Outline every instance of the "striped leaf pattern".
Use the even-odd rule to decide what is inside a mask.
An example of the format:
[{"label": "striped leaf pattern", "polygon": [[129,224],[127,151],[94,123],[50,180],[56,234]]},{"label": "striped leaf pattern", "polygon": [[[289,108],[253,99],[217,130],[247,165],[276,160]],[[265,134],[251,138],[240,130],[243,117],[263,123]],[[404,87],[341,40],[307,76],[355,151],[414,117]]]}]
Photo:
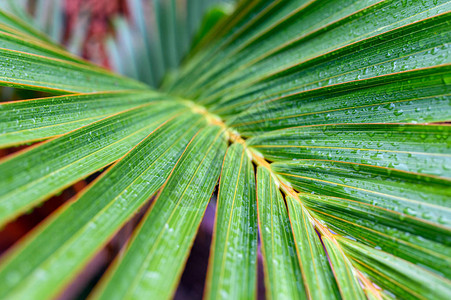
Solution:
[{"label": "striped leaf pattern", "polygon": [[113,66],[123,77],[77,57],[51,41],[58,40],[58,28],[48,31],[51,38],[33,28],[33,18],[21,12],[19,2],[8,12],[0,12],[0,86],[29,90],[27,98],[0,103],[0,148],[40,142],[0,161],[0,225],[5,225],[75,182],[106,168],[101,175],[4,255],[0,262],[0,297],[11,299],[43,299],[57,297],[112,237],[144,204],[153,201],[124,249],[91,293],[92,299],[167,299],[173,297],[208,203],[217,208],[203,297],[210,299],[257,299],[258,260],[262,262],[267,299],[447,299],[451,293],[451,55],[451,0],[402,1],[392,0],[247,0],[219,5],[201,19],[211,1],[129,0],[130,18],[114,20],[115,36],[105,42]]}]

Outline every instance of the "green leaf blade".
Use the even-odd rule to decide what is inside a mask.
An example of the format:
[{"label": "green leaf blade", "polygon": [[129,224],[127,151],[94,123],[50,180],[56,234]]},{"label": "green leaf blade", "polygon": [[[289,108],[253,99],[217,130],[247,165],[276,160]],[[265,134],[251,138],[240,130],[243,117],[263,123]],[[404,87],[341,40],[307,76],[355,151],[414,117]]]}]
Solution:
[{"label": "green leaf blade", "polygon": [[411,123],[442,122],[451,119],[450,109],[451,87],[448,82],[450,77],[451,66],[443,66],[406,72],[355,82],[340,84],[311,91],[296,93],[279,99],[269,100],[255,105],[242,114],[230,119],[227,124],[246,136],[255,136],[270,131],[299,126],[350,123]]},{"label": "green leaf blade", "polygon": [[[447,65],[451,62],[447,54],[447,43],[450,33],[446,21],[449,17],[446,13],[420,21],[346,46],[294,65],[288,69],[277,70],[267,76],[263,76],[263,67],[257,69],[262,72],[255,72],[257,67],[247,68],[248,72],[254,72],[243,78],[235,78],[232,84],[222,87],[216,87],[221,93],[201,97],[204,102],[211,102],[212,112],[228,118],[232,114],[243,111],[259,102],[322,87],[373,78],[414,69],[429,68],[441,65]],[[283,62],[276,54],[273,65],[270,60],[262,62],[270,69],[276,67],[279,60]],[[245,72],[239,72],[240,76],[245,76]]]},{"label": "green leaf blade", "polygon": [[347,237],[352,238],[364,244],[377,249],[381,249],[398,257],[416,264],[424,266],[442,276],[451,277],[451,272],[448,267],[451,263],[451,229],[394,211],[378,207],[374,205],[349,199],[313,195],[301,193],[299,197],[309,210],[314,212],[315,216],[322,221],[335,232]]},{"label": "green leaf blade", "polygon": [[357,275],[353,269],[350,261],[344,254],[340,247],[336,244],[334,240],[323,236],[322,240],[324,244],[326,250],[339,288],[343,299],[366,299],[365,294],[362,289],[360,284],[357,279]]},{"label": "green leaf blade", "polygon": [[340,295],[331,269],[328,262],[328,259],[320,239],[312,223],[308,216],[305,208],[296,199],[291,196],[287,196],[287,201],[291,225],[292,227],[298,255],[303,275],[305,287],[311,299],[339,299]]},{"label": "green leaf blade", "polygon": [[65,206],[35,231],[21,244],[4,258],[0,271],[2,297],[25,298],[50,298],[63,288],[126,221],[132,217],[141,206],[162,186],[191,140],[206,124],[200,115],[186,114],[168,122],[155,131],[132,150],[123,158],[92,184],[78,197]]},{"label": "green leaf blade", "polygon": [[258,214],[265,274],[265,281],[267,289],[268,298],[273,299],[285,298],[294,299],[308,299],[304,287],[302,273],[296,252],[296,247],[291,230],[288,214],[282,196],[268,170],[260,166],[257,170],[257,190]]},{"label": "green leaf blade", "polygon": [[249,139],[247,143],[271,161],[306,159],[317,160],[331,160],[351,163],[358,170],[358,164],[371,165],[375,167],[389,168],[407,172],[425,174],[445,178],[451,178],[451,170],[447,167],[451,162],[451,142],[451,126],[445,124],[437,125],[395,124],[329,124],[331,125],[303,126],[271,132]]},{"label": "green leaf blade", "polygon": [[352,259],[352,263],[366,274],[379,285],[382,286],[390,292],[401,298],[436,299],[446,299],[451,292],[451,280],[438,276],[419,266],[414,265],[387,253],[354,242],[340,237],[339,241],[345,251]]},{"label": "green leaf blade", "polygon": [[[436,224],[450,227],[451,223],[450,205],[448,200],[451,195],[449,180],[422,175],[414,173],[410,173],[367,165],[358,165],[327,160],[299,160],[295,162],[282,162],[272,164],[273,169],[289,181],[298,191],[311,192],[337,197],[346,198],[371,204],[425,220]],[[356,166],[360,169],[356,171]]]},{"label": "green leaf blade", "polygon": [[121,299],[125,297],[169,299],[173,294],[194,237],[217,181],[220,174],[221,165],[226,151],[226,144],[220,128],[216,127],[210,127],[200,132],[190,144],[153,206],[135,235],[127,252],[121,261],[116,264],[108,277],[105,281],[105,285],[98,291],[96,298],[105,299]]},{"label": "green leaf blade", "polygon": [[205,297],[207,299],[256,299],[256,294],[255,288],[256,284],[257,230],[258,232],[255,191],[255,180],[253,166],[247,155],[245,148],[240,144],[233,144],[229,148],[224,162],[219,189],[217,204],[217,213],[211,250]]},{"label": "green leaf blade", "polygon": [[184,111],[185,107],[176,103],[168,103],[155,105],[151,104],[136,108],[99,121],[44,143],[28,149],[16,155],[4,159],[0,165],[0,219],[3,224],[20,213],[30,208],[36,204],[80,179],[104,167],[118,159],[169,118]]},{"label": "green leaf blade", "polygon": [[9,102],[0,104],[0,118],[2,121],[0,124],[0,147],[6,147],[44,139],[54,136],[63,134],[99,120],[105,117],[142,105],[158,100],[160,100],[164,97],[151,92],[133,92],[108,92],[88,94],[83,94]]},{"label": "green leaf blade", "polygon": [[5,24],[9,27],[11,27],[19,31],[23,34],[29,37],[33,37],[35,38],[46,42],[52,44],[52,43],[48,37],[28,24],[28,23],[13,15],[2,10],[1,12],[0,10],[0,23]]},{"label": "green leaf blade", "polygon": [[9,86],[41,91],[46,91],[58,94],[79,93],[134,89],[148,89],[148,86],[133,80],[116,75],[98,67],[94,67],[72,62],[6,49],[0,49],[0,71],[0,84],[4,86]]},{"label": "green leaf blade", "polygon": [[65,51],[60,48],[44,42],[42,41],[36,40],[32,37],[26,36],[22,36],[15,34],[14,30],[4,26],[0,26],[0,48],[18,51],[24,53],[28,53],[57,59],[66,60],[70,62],[74,62],[87,65],[94,66],[94,65],[75,56]]}]

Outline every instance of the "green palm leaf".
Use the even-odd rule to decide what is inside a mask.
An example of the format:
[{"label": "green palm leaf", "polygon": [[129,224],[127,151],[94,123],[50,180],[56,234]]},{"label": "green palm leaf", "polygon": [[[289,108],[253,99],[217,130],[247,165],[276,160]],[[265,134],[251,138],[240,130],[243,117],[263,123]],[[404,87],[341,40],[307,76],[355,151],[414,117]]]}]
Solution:
[{"label": "green palm leaf", "polygon": [[[170,119],[183,112],[183,106],[176,110],[173,103],[167,103],[155,109],[151,109],[152,104],[148,104],[93,123],[62,136],[28,149],[10,158],[4,159],[0,165],[1,175],[0,196],[0,223],[4,223],[19,213],[24,211],[80,179],[110,164],[121,157],[150,133]],[[75,176],[73,170],[78,170]]]},{"label": "green palm leaf", "polygon": [[2,10],[0,13],[0,20],[2,24],[2,31],[5,25],[8,31],[12,29],[12,28],[16,30],[22,34],[33,39],[39,40],[43,42],[50,43],[48,36],[37,30],[30,24],[28,19],[24,19],[6,11]]},{"label": "green palm leaf", "polygon": [[309,297],[315,299],[333,299],[338,298],[338,291],[333,274],[327,259],[326,253],[305,208],[301,206],[297,199],[289,196],[287,202],[290,214],[290,219],[300,263]]},{"label": "green palm leaf", "polygon": [[296,245],[291,230],[289,217],[282,196],[268,170],[259,167],[257,173],[257,195],[260,232],[262,243],[262,251],[264,259],[266,288],[268,288],[268,298],[273,299],[285,298],[296,299],[307,299],[306,291],[303,285],[304,278],[296,252]]},{"label": "green palm leaf", "polygon": [[217,204],[217,214],[213,241],[212,245],[206,294],[206,298],[212,299],[242,298],[255,299],[257,244],[257,230],[258,232],[255,187],[255,179],[252,165],[243,145],[236,143],[229,147],[223,166],[219,188]]},{"label": "green palm leaf", "polygon": [[[128,244],[96,288],[91,297],[107,299],[171,298],[174,294],[202,218],[218,180],[217,208],[204,298],[256,299],[257,259],[262,259],[266,294],[269,299],[447,299],[451,293],[451,126],[450,18],[451,2],[445,0],[423,1],[368,0],[322,1],[240,1],[232,12],[218,8],[205,18],[204,26],[196,37],[195,30],[207,5],[197,1],[129,1],[131,18],[115,20],[116,36],[106,42],[113,68],[136,79],[125,78],[71,55],[30,26],[36,20],[15,7],[15,15],[0,12],[0,85],[47,92],[53,95],[0,104],[0,146],[5,147],[46,140],[0,161],[0,224],[5,224],[77,181],[113,163],[98,179],[53,215],[4,256],[0,265],[0,295],[4,298],[39,299],[57,296],[124,224],[154,196],[154,202]],[[58,41],[59,24],[49,32]],[[58,7],[52,16],[58,20]],[[161,85],[159,92],[149,88]]]},{"label": "green palm leaf", "polygon": [[365,272],[378,284],[385,286],[390,287],[390,291],[400,298],[439,299],[444,299],[451,293],[451,284],[448,280],[431,273],[418,266],[411,264],[389,254],[353,242],[345,239],[340,239],[344,249],[357,267]]},{"label": "green palm leaf", "polygon": [[114,266],[110,277],[97,297],[103,299],[144,298],[168,298],[173,294],[184,262],[187,258],[189,249],[220,174],[221,164],[225,154],[226,146],[222,131],[217,127],[212,127],[203,130],[193,139],[169,178],[133,239],[125,256],[118,265]]},{"label": "green palm leaf", "polygon": [[322,240],[328,255],[329,260],[341,294],[344,299],[364,299],[366,298],[357,277],[356,271],[351,264],[350,260],[346,257],[344,253],[341,249],[336,243],[334,238],[328,238],[327,236],[323,236]]},{"label": "green palm leaf", "polygon": [[[27,142],[31,142],[63,134],[111,115],[154,101],[162,100],[166,98],[165,96],[160,94],[151,92],[146,93],[134,91],[107,92],[80,94],[64,96],[34,99],[4,103],[0,107],[0,116],[3,121],[0,125],[0,144],[2,147],[21,144]],[[39,111],[39,116],[35,115]]]},{"label": "green palm leaf", "polygon": [[[75,276],[96,252],[163,184],[190,141],[205,124],[198,116],[190,115],[171,121],[156,130],[134,148],[119,162],[109,169],[101,178],[96,181],[77,199],[71,201],[46,224],[37,229],[22,245],[6,258],[0,270],[0,278],[2,278],[2,297],[25,298],[47,298],[54,295]],[[182,126],[187,120],[194,124],[188,130]],[[52,281],[52,285],[45,284]],[[12,278],[11,273],[15,274]]]},{"label": "green palm leaf", "polygon": [[447,121],[449,117],[448,104],[450,93],[450,65],[440,67],[428,68],[404,72],[321,88],[269,100],[255,105],[251,108],[229,120],[228,125],[246,136],[259,135],[264,132],[278,129],[309,125],[352,123],[437,122]]}]

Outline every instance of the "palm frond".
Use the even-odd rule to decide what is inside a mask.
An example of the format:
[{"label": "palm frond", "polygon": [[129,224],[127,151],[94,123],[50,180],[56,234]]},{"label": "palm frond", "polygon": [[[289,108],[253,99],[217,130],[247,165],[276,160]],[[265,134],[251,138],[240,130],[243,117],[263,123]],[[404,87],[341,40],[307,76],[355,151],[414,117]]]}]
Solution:
[{"label": "palm frond", "polygon": [[265,280],[268,293],[270,299],[286,298],[297,299],[307,299],[306,288],[303,284],[303,275],[299,259],[295,251],[296,246],[290,225],[290,221],[282,195],[268,170],[260,166],[257,171],[257,198],[260,233],[262,244],[263,261],[265,270]]},{"label": "palm frond", "polygon": [[170,177],[163,187],[152,208],[133,238],[127,253],[123,258],[111,271],[111,275],[106,280],[104,288],[99,291],[98,298],[102,299],[143,298],[157,298],[166,299],[173,295],[185,261],[188,256],[190,248],[221,171],[221,166],[227,146],[222,131],[218,126],[202,129],[192,140],[175,167]]},{"label": "palm frond", "polygon": [[186,108],[170,101],[170,103],[151,103],[113,115],[70,132],[66,134],[29,148],[11,157],[7,157],[1,161],[0,223],[3,224],[18,214],[27,210],[32,206],[42,201],[80,179],[87,176],[119,159],[144,138],[174,115],[181,114]]},{"label": "palm frond", "polygon": [[257,252],[257,244],[258,230],[256,210],[255,188],[255,178],[252,163],[243,146],[238,143],[229,147],[223,164],[217,202],[214,236],[212,244],[207,282],[206,298],[213,299],[220,297],[234,298],[245,297],[250,299],[255,298]]},{"label": "palm frond", "polygon": [[[205,126],[205,122],[197,115],[179,116],[163,123],[140,142],[121,160],[112,166],[105,175],[96,180],[83,194],[67,204],[45,224],[38,229],[18,248],[10,255],[6,257],[0,271],[0,278],[5,278],[2,282],[2,297],[38,297],[47,298],[54,295],[65,286],[125,222],[154,194],[161,188],[193,137]],[[182,125],[188,120],[194,124],[188,130]],[[13,280],[9,279],[11,272],[16,272]]]},{"label": "palm frond", "polygon": [[365,0],[327,1],[240,1],[231,13],[221,12],[204,20],[212,29],[202,28],[190,47],[208,2],[163,1],[130,1],[132,18],[115,20],[116,35],[108,43],[115,69],[136,79],[123,77],[79,59],[43,37],[25,21],[6,13],[0,13],[0,85],[49,92],[58,96],[0,104],[0,146],[48,140],[0,161],[0,221],[3,225],[74,182],[114,163],[95,181],[40,226],[5,256],[0,266],[0,295],[6,298],[50,298],[61,292],[121,226],[154,195],[154,202],[125,249],[96,288],[92,298],[170,298],[174,292],[209,200],[219,179],[215,227],[205,293],[206,298],[256,299],[257,247],[261,247],[267,298],[324,299],[446,299],[451,293],[451,217],[449,201],[451,197],[450,72],[451,57],[449,53],[451,2],[446,0],[424,1]]}]

